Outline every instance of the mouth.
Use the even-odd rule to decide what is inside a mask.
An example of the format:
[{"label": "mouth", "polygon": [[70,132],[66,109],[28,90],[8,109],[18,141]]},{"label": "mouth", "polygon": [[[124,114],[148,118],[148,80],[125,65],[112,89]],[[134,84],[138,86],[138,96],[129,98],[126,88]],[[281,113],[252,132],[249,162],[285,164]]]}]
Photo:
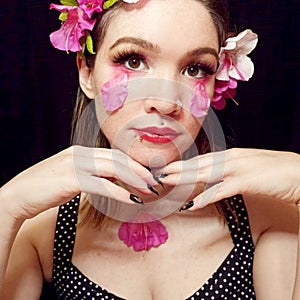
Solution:
[{"label": "mouth", "polygon": [[149,142],[156,143],[168,143],[174,140],[179,134],[179,133],[172,129],[168,127],[158,128],[160,127],[147,127],[145,128],[140,128],[142,129],[135,128],[134,130],[138,135],[140,138]]}]

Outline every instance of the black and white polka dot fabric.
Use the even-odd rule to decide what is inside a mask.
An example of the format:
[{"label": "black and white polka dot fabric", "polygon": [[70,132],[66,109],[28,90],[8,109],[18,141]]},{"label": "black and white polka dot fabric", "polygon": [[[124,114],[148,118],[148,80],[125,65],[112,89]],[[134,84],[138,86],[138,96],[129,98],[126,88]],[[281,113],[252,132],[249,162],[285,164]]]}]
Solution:
[{"label": "black and white polka dot fabric", "polygon": [[[226,208],[226,218],[234,245],[234,247],[227,257],[212,276],[200,289],[186,300],[192,300],[237,299],[241,300],[248,299],[255,299],[252,276],[252,270],[254,247],[250,230],[247,213],[242,196],[238,195],[226,200],[229,204]],[[71,262],[75,238],[79,204],[80,199],[78,195],[77,197],[59,208],[56,229],[54,247],[54,262],[52,283],[57,295],[57,299],[73,300],[80,299],[116,300],[123,299],[109,292],[90,280],[78,269]]]}]

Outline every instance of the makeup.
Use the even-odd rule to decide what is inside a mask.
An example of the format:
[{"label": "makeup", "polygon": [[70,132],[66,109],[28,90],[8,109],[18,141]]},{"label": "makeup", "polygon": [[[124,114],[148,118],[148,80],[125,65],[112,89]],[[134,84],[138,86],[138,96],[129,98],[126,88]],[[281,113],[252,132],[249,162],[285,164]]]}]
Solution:
[{"label": "makeup", "polygon": [[128,94],[128,90],[127,86],[128,82],[128,75],[125,73],[118,73],[114,78],[107,82],[103,84],[102,88],[101,89],[102,99],[105,110],[109,112],[113,112],[122,107],[126,99]]},{"label": "makeup", "polygon": [[136,133],[137,133],[139,137],[146,141],[154,143],[168,143],[175,139],[179,134],[174,130],[168,127],[158,128],[160,127],[150,126],[152,127],[140,128],[136,128],[134,129]]},{"label": "makeup", "polygon": [[210,106],[210,99],[207,93],[205,88],[205,84],[203,82],[199,82],[195,87],[193,93],[193,94],[190,105],[190,110],[193,115],[197,118],[200,118],[205,116]]}]

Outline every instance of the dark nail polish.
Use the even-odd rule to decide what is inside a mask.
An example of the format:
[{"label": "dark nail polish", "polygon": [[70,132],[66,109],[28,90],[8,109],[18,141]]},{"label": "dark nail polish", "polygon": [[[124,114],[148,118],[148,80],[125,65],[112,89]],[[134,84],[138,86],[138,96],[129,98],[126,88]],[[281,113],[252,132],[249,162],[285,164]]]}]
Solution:
[{"label": "dark nail polish", "polygon": [[160,178],[162,178],[166,177],[166,175],[163,175],[163,177],[161,175],[155,176],[157,175],[153,175],[154,180],[158,183],[163,187],[165,186],[163,184],[160,180]]},{"label": "dark nail polish", "polygon": [[191,201],[187,203],[182,206],[179,211],[183,211],[188,209],[194,206],[194,201]]},{"label": "dark nail polish", "polygon": [[161,174],[157,177],[160,178],[164,178],[168,176],[168,174]]},{"label": "dark nail polish", "polygon": [[159,196],[159,194],[151,185],[147,184],[148,189],[152,192],[158,196]]},{"label": "dark nail polish", "polygon": [[144,204],[144,202],[137,196],[133,194],[130,194],[130,200],[136,203],[140,204]]}]

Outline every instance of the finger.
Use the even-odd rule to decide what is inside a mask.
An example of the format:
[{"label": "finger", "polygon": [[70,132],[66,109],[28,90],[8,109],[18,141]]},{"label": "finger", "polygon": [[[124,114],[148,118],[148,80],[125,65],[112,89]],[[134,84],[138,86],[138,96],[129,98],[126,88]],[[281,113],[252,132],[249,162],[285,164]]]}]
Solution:
[{"label": "finger", "polygon": [[[175,167],[173,167],[173,173],[169,174],[165,174],[161,178],[162,183],[168,185],[187,184],[200,183],[198,182],[207,183],[216,183],[222,181],[225,175],[225,167],[223,161],[218,161],[211,165],[204,166],[200,166],[199,161],[194,160],[194,161],[187,164],[183,163],[181,170],[177,169],[175,173]],[[177,166],[178,167],[179,163]]]},{"label": "finger", "polygon": [[200,167],[203,168],[208,167],[214,164],[220,164],[225,162],[226,154],[227,156],[226,151],[221,151],[217,152],[214,152],[197,156],[188,160],[184,161],[179,161],[173,162],[162,168],[154,170],[156,174],[170,174],[174,173],[179,172],[182,168],[192,170],[196,169]]},{"label": "finger", "polygon": [[[131,169],[124,165],[118,161],[113,161],[107,157],[107,159],[101,158],[96,159],[88,157],[80,157],[74,164],[75,168],[75,172],[77,177],[83,172],[87,175],[89,174],[95,176],[105,178],[113,178],[121,181],[133,187],[137,190],[145,194],[151,194],[151,192],[148,188],[147,183]],[[149,171],[145,169],[149,174]]]},{"label": "finger", "polygon": [[106,179],[92,176],[82,176],[80,179],[80,187],[81,191],[86,193],[103,196],[112,199],[114,199],[121,202],[129,204],[134,204],[134,203],[131,199],[130,201],[131,195],[132,194],[125,189],[113,183]]},{"label": "finger", "polygon": [[223,182],[220,182],[207,189],[196,197],[193,200],[194,205],[190,208],[188,209],[191,211],[197,210],[217,201],[218,201],[218,197],[220,193],[220,190],[222,187]]},{"label": "finger", "polygon": [[[141,183],[143,180],[145,186],[148,184],[152,186],[156,186],[158,184],[149,170],[137,162],[133,160],[127,155],[119,150],[113,149],[91,148],[87,148],[86,151],[80,151],[83,149],[79,149],[81,157],[86,157],[87,160],[91,158],[91,166],[95,165],[93,161],[97,162],[105,159],[112,162],[112,165],[117,172],[122,164],[124,168],[132,171],[138,176],[133,179],[134,181],[138,180]],[[142,181],[139,180],[138,177],[142,179]],[[114,168],[109,168],[110,171]],[[104,172],[103,168],[101,171]],[[142,186],[138,184],[140,187]]]},{"label": "finger", "polygon": [[210,187],[193,199],[194,205],[188,210],[192,210],[191,211],[203,208],[208,205],[219,201],[237,194],[241,194],[241,191],[237,189],[238,186],[236,182],[231,181],[230,183],[222,181]]}]

